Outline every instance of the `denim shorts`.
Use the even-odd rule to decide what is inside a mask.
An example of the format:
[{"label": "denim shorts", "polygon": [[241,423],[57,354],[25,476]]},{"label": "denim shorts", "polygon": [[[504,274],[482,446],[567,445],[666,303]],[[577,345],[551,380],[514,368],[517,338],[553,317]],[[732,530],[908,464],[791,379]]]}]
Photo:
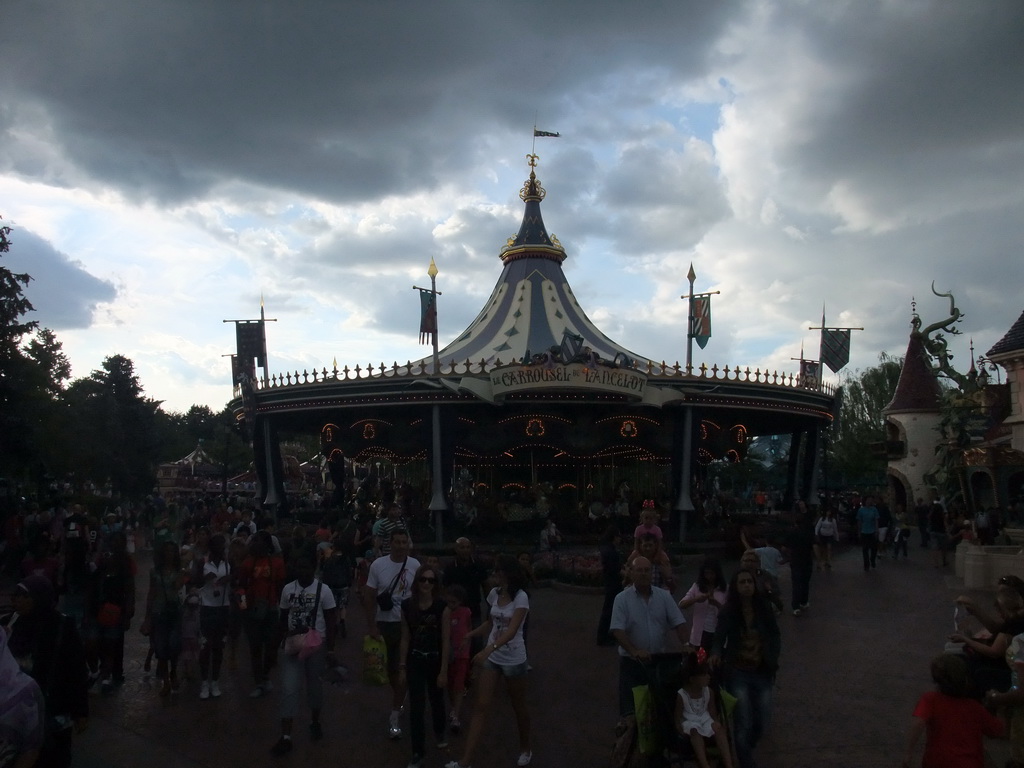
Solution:
[{"label": "denim shorts", "polygon": [[522,676],[526,675],[529,669],[529,662],[523,662],[519,664],[511,665],[502,665],[494,663],[489,659],[483,660],[483,668],[501,672],[504,677],[509,678]]}]

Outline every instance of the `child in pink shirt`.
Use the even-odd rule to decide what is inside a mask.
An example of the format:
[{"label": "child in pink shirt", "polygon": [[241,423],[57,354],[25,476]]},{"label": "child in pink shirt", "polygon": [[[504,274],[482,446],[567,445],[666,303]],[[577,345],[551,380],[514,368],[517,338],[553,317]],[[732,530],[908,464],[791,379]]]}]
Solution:
[{"label": "child in pink shirt", "polygon": [[658,519],[658,513],[654,506],[653,500],[646,500],[640,515],[640,523],[636,528],[634,532],[634,540],[638,542],[642,535],[650,533],[656,536],[659,542],[663,542],[663,533],[657,523]]}]

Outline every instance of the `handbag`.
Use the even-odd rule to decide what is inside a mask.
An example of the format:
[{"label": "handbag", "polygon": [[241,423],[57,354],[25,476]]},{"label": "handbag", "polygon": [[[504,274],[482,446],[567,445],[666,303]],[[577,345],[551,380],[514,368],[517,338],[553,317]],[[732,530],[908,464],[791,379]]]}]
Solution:
[{"label": "handbag", "polygon": [[405,568],[408,557],[403,562],[401,567],[386,591],[379,593],[376,597],[376,602],[381,611],[391,611],[394,607],[394,601],[393,592]]}]

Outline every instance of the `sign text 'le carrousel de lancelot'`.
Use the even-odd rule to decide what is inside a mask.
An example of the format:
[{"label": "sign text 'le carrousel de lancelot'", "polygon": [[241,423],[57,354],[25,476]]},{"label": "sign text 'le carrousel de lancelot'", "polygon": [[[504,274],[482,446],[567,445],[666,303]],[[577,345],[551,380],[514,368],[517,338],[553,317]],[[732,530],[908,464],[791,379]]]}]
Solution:
[{"label": "sign text 'le carrousel de lancelot'", "polygon": [[583,365],[578,363],[569,365],[541,366],[519,366],[496,369],[489,374],[493,395],[498,396],[509,393],[537,389],[565,388],[574,389],[587,389],[612,392],[638,398],[643,397],[647,381],[646,376],[630,369]]}]

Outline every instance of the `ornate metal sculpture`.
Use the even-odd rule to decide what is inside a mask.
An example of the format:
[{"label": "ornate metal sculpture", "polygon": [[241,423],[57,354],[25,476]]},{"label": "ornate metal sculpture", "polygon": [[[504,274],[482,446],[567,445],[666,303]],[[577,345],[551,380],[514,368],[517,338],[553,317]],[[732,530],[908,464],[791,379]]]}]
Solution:
[{"label": "ornate metal sculpture", "polygon": [[[969,378],[954,369],[951,362],[954,356],[948,349],[948,344],[944,335],[939,330],[954,335],[961,334],[960,330],[955,327],[965,316],[957,307],[952,292],[946,293],[940,293],[935,289],[934,280],[931,287],[934,295],[941,297],[948,297],[950,301],[949,317],[928,326],[921,332],[924,346],[931,359],[930,364],[934,373],[946,377],[956,383],[961,390],[965,391],[971,387],[971,382]],[[920,324],[920,319],[915,317],[915,326]]]}]

